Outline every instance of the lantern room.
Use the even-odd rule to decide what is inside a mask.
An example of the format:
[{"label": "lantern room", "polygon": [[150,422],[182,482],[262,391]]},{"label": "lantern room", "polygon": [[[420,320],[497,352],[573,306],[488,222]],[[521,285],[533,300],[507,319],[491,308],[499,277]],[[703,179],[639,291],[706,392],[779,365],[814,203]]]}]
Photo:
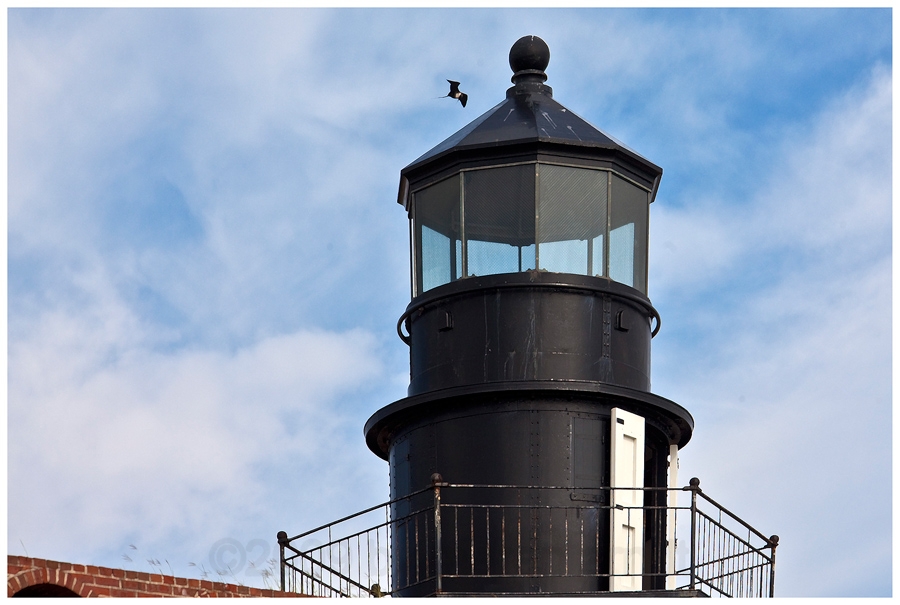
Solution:
[{"label": "lantern room", "polygon": [[414,296],[461,278],[534,270],[602,277],[630,286],[645,294],[647,290],[647,238],[650,191],[610,169],[532,161],[518,164],[466,169],[411,193],[410,208],[413,249]]},{"label": "lantern room", "polygon": [[553,100],[544,70],[549,62],[549,50],[540,38],[524,37],[510,50],[510,65],[514,72],[505,100],[401,171],[400,201],[407,209],[411,225],[412,285],[414,297],[443,284],[470,277],[536,270],[607,278],[647,294],[648,208],[655,196],[662,170]]}]

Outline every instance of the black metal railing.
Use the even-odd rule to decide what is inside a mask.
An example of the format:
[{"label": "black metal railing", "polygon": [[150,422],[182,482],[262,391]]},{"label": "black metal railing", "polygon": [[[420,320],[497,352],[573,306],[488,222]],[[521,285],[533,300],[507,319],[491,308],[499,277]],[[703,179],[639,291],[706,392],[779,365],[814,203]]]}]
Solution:
[{"label": "black metal railing", "polygon": [[[643,506],[626,507],[615,504],[615,494],[624,488],[580,489],[552,487],[448,484],[436,474],[432,485],[404,498],[387,502],[293,537],[279,531],[282,590],[310,595],[335,597],[460,595],[467,594],[589,594],[630,590],[684,590],[724,597],[774,597],[775,552],[779,537],[768,538],[702,492],[696,478],[683,488],[632,488],[644,492]],[[642,526],[644,540],[618,539],[613,525]]]}]

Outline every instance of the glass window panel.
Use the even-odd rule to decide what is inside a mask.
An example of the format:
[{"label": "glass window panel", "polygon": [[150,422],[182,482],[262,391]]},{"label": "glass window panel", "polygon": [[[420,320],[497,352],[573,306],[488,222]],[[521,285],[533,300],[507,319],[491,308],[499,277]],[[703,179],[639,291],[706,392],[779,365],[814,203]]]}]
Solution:
[{"label": "glass window panel", "polygon": [[649,196],[648,192],[614,175],[611,185],[609,258],[609,275],[611,279],[624,283],[646,293],[647,241],[649,205]]},{"label": "glass window panel", "polygon": [[532,243],[531,245],[519,247],[521,261],[520,266],[520,271],[525,271],[534,270],[536,267],[536,246]]},{"label": "glass window panel", "polygon": [[467,256],[466,275],[483,275],[514,272],[526,270],[526,263],[533,267],[535,232],[534,213],[534,164],[514,166],[464,172],[464,216]]},{"label": "glass window panel", "polygon": [[591,240],[591,267],[588,272],[589,274],[600,277],[604,275],[605,266],[604,261],[605,250],[604,247],[604,235],[599,235]]},{"label": "glass window panel", "polygon": [[421,238],[422,276],[422,290],[426,291],[437,286],[450,282],[453,277],[451,271],[450,238],[423,225]]},{"label": "glass window panel", "polygon": [[505,243],[489,242],[468,239],[467,243],[468,257],[468,275],[473,276],[519,272],[518,256],[518,248]]},{"label": "glass window panel", "polygon": [[612,280],[634,287],[634,222],[611,230],[610,237],[610,254],[609,275]]},{"label": "glass window panel", "polygon": [[[607,218],[607,172],[602,171],[544,164],[539,164],[538,237],[538,260],[541,270],[591,275],[603,273],[603,236],[606,230]],[[599,242],[600,250],[594,249]]]},{"label": "glass window panel", "polygon": [[414,217],[416,236],[416,283],[420,293],[461,277],[461,237],[459,177],[453,176],[414,193]]},{"label": "glass window panel", "polygon": [[546,242],[540,244],[540,260],[541,268],[547,271],[564,273],[587,274],[588,256],[588,241],[571,240],[569,241]]},{"label": "glass window panel", "polygon": [[535,269],[535,245],[525,246],[512,246],[505,244],[493,242],[485,242],[477,240],[468,240],[468,275],[473,276],[527,271]]}]

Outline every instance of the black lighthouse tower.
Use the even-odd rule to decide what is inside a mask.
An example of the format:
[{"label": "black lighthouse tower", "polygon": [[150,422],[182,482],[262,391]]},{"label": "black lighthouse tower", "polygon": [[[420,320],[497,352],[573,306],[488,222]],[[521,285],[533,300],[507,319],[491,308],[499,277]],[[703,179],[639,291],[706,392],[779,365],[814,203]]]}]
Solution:
[{"label": "black lighthouse tower", "polygon": [[530,35],[515,42],[509,56],[513,84],[503,101],[402,170],[398,200],[409,214],[412,299],[396,326],[401,339],[411,348],[408,396],[377,411],[364,425],[368,448],[389,462],[391,500],[294,536],[278,531],[282,590],[320,596],[549,595],[774,596],[776,535],[767,537],[705,494],[695,477],[682,486],[677,477],[678,452],[692,438],[693,418],[681,405],[650,392],[650,348],[661,321],[648,296],[649,209],[656,196],[663,170],[558,104],[545,80],[551,53],[543,40]]},{"label": "black lighthouse tower", "polygon": [[668,486],[678,452],[690,439],[694,420],[682,406],[650,392],[650,347],[661,321],[648,296],[648,213],[659,186],[662,169],[581,119],[554,99],[545,74],[551,54],[542,39],[529,35],[515,42],[508,57],[514,75],[504,101],[401,170],[399,200],[409,214],[413,298],[397,324],[400,336],[410,347],[410,384],[407,397],[384,407],[368,420],[365,430],[368,448],[389,462],[393,518],[409,514],[433,497],[427,486],[469,486],[443,492],[444,504],[479,505],[486,513],[447,512],[436,528],[420,534],[412,526],[395,528],[392,543],[392,576],[399,595],[450,594],[567,594],[664,589],[667,539],[666,492],[649,490]]}]

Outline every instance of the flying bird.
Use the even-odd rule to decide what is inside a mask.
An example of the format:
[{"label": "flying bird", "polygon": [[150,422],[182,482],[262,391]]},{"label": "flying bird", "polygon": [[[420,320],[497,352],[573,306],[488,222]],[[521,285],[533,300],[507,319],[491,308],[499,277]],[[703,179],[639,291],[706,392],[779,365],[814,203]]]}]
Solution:
[{"label": "flying bird", "polygon": [[447,80],[450,85],[450,92],[446,97],[457,99],[461,102],[462,107],[466,107],[467,98],[468,98],[467,94],[460,91],[459,86],[460,83],[455,81]]}]

